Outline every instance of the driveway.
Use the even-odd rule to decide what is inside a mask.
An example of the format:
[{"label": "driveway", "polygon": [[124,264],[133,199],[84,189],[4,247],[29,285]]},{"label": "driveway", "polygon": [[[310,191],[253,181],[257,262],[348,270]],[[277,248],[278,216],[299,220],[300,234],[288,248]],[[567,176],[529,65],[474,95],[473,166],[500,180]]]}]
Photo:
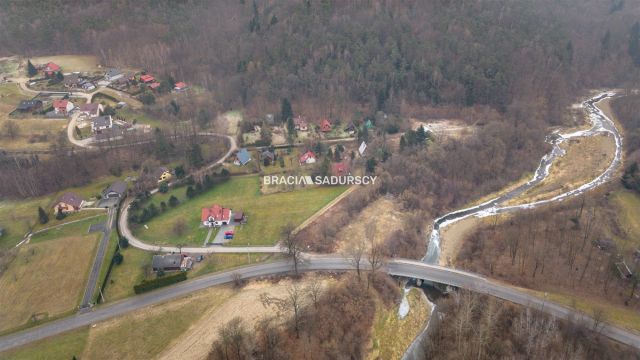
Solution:
[{"label": "driveway", "polygon": [[229,231],[233,231],[235,229],[235,225],[231,224],[229,225],[224,225],[220,227],[217,233],[214,238],[210,242],[211,244],[218,245],[222,245],[232,240],[227,239],[224,239],[224,236],[225,232]]}]

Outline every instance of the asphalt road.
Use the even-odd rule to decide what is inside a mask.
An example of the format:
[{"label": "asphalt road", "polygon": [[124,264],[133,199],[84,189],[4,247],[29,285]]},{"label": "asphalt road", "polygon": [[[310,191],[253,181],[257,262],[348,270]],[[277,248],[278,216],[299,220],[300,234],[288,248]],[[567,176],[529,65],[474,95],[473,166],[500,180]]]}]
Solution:
[{"label": "asphalt road", "polygon": [[98,246],[98,250],[96,254],[82,300],[80,306],[81,311],[89,306],[96,288],[97,283],[99,279],[100,271],[105,259],[105,255],[107,251],[109,240],[113,227],[113,222],[116,212],[116,208],[109,208],[107,212],[107,218],[103,235]]},{"label": "asphalt road", "polygon": [[[289,273],[292,269],[292,263],[283,260],[276,262],[243,267],[232,271],[204,276],[145,294],[96,308],[90,312],[75,315],[12,334],[0,337],[0,351],[5,351],[35,341],[71,330],[86,326],[145,307],[163,302],[216,285],[232,282],[234,273],[239,273],[244,279],[248,278]],[[396,259],[389,262],[383,270],[391,275],[422,279],[451,285],[490,295],[522,305],[533,307],[560,318],[570,318],[584,322],[588,326],[593,325],[593,319],[579,312],[537,297],[510,286],[491,281],[479,275],[410,260]],[[306,255],[304,263],[299,266],[302,271],[336,271],[353,270],[353,266],[347,259],[333,256],[318,256]],[[600,330],[602,334],[612,339],[631,346],[640,349],[640,335],[635,332],[604,324]]]}]

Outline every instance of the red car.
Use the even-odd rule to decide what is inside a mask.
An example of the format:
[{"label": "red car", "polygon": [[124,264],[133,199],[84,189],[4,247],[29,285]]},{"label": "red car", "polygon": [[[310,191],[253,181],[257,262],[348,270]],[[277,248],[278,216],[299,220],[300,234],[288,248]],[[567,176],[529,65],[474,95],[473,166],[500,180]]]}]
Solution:
[{"label": "red car", "polygon": [[234,235],[234,231],[227,231],[223,234],[226,235]]}]

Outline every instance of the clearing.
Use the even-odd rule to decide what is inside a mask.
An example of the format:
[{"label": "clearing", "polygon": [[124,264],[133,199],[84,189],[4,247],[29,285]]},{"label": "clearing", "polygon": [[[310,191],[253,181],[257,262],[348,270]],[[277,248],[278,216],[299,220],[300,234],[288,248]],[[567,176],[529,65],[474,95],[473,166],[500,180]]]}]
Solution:
[{"label": "clearing", "polygon": [[[94,235],[66,237],[34,244],[28,244],[21,247],[16,257],[0,278],[0,332],[39,321],[52,318],[74,310],[82,295],[96,247],[98,235]],[[17,298],[24,299],[29,301],[16,301]]]},{"label": "clearing", "polygon": [[89,72],[100,71],[99,63],[96,56],[88,55],[56,55],[54,56],[45,56],[30,58],[31,62],[35,65],[45,64],[49,62],[54,62],[62,68],[62,72],[66,73],[71,72]]},{"label": "clearing", "polygon": [[549,176],[542,182],[515,199],[508,203],[513,204],[527,203],[552,197],[576,188],[592,180],[605,171],[615,156],[615,142],[613,136],[601,135],[584,137],[568,140],[560,146],[566,151],[565,155],[557,159],[551,167]]},{"label": "clearing", "polygon": [[[346,190],[347,186],[316,187],[295,191],[265,195],[260,193],[260,176],[248,176],[246,177],[234,177],[223,183],[216,185],[210,190],[192,199],[186,199],[186,187],[174,189],[164,194],[155,194],[150,200],[160,209],[160,202],[168,203],[168,199],[173,195],[181,201],[177,207],[168,209],[146,223],[148,230],[143,226],[137,226],[133,233],[145,242],[160,244],[188,244],[201,246],[208,230],[201,226],[200,216],[202,208],[217,204],[237,210],[243,210],[248,219],[248,224],[236,226],[236,235],[229,245],[273,245],[279,240],[282,228],[290,222],[297,226]],[[184,222],[186,228],[183,233],[173,231],[176,222]]]}]

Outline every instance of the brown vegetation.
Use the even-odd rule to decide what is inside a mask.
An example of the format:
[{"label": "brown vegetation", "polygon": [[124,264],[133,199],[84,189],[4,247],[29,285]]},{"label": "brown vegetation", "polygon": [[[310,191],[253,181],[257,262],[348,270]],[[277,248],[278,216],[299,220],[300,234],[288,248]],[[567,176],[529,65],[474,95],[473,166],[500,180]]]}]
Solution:
[{"label": "brown vegetation", "polygon": [[440,322],[434,319],[428,339],[424,344],[425,357],[429,359],[569,359],[636,359],[632,350],[597,335],[598,329],[587,328],[581,324],[554,318],[530,308],[525,308],[490,297],[463,291],[438,301],[436,311],[442,315]]}]

